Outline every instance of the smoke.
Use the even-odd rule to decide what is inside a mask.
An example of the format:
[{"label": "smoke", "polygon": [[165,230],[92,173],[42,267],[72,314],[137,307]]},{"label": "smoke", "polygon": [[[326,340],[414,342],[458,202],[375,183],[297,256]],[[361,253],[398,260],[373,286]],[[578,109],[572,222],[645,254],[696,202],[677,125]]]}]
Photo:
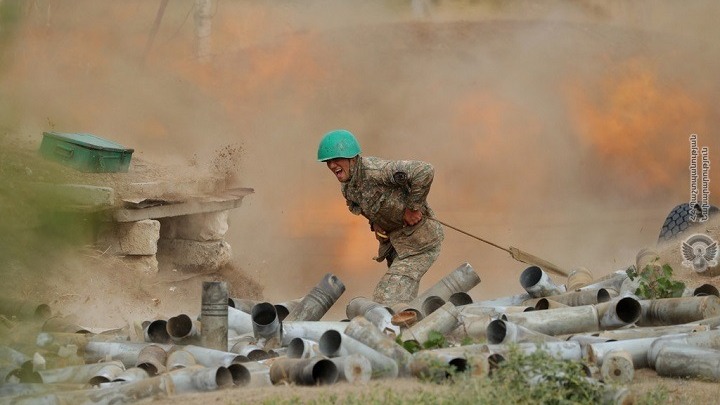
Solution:
[{"label": "smoke", "polygon": [[[328,130],[344,127],[357,134],[365,155],[429,161],[437,171],[429,202],[440,219],[499,244],[518,247],[565,267],[586,266],[598,276],[627,266],[640,248],[654,244],[665,216],[673,206],[688,199],[689,134],[698,133],[700,144],[710,146],[712,160],[719,160],[720,138],[716,134],[718,86],[714,76],[720,62],[713,39],[718,5],[709,1],[683,5],[672,2],[562,2],[437,2],[428,20],[415,21],[406,2],[288,2],[214,1],[212,64],[199,65],[192,56],[192,0],[170,2],[151,51],[142,59],[157,3],[145,2],[41,2],[24,10],[25,20],[4,53],[8,57],[1,77],[3,125],[15,133],[38,140],[43,129],[94,133],[134,148],[138,157],[168,165],[212,161],[227,144],[241,144],[244,153],[237,166],[236,182],[256,190],[232,215],[228,238],[240,267],[265,285],[266,299],[281,301],[303,295],[327,272],[334,272],[347,286],[346,296],[370,295],[385,266],[371,260],[377,246],[365,220],[348,213],[336,180],[315,157],[318,139]],[[447,229],[443,252],[420,286],[424,289],[465,261],[474,265],[484,282],[471,293],[477,299],[519,292],[518,277],[525,265],[486,245]],[[719,181],[711,181],[712,198],[720,194]]]}]

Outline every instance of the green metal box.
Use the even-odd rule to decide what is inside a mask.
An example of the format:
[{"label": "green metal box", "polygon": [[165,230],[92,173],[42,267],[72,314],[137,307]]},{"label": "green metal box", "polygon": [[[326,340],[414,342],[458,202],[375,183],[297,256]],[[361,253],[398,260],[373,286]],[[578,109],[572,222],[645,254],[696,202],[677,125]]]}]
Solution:
[{"label": "green metal box", "polygon": [[41,155],[48,159],[56,161],[80,171],[101,173],[114,172],[127,172],[134,150],[126,148],[119,144],[87,133],[73,133],[43,132],[43,138],[40,148]]}]

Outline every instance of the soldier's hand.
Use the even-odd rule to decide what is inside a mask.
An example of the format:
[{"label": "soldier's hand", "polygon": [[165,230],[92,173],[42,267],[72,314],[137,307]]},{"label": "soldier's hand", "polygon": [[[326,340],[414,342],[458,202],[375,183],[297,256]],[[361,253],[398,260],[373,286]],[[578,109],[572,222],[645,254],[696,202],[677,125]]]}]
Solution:
[{"label": "soldier's hand", "polygon": [[422,212],[419,210],[412,210],[406,207],[403,218],[405,224],[412,226],[418,223],[422,220]]}]

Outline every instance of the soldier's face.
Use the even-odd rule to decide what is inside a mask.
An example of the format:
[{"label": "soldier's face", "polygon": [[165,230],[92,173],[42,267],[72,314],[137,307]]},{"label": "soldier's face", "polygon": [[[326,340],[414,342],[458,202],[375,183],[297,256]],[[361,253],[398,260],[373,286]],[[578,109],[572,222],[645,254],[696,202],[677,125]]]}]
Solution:
[{"label": "soldier's face", "polygon": [[344,158],[337,158],[326,161],[327,166],[333,173],[340,182],[346,182],[350,180],[350,173],[351,163],[352,159]]}]

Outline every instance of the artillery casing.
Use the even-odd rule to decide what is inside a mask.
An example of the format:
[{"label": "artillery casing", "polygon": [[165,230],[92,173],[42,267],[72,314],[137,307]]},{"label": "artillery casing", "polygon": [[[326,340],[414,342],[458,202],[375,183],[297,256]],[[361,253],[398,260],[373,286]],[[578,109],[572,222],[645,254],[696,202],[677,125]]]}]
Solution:
[{"label": "artillery casing", "polygon": [[515,343],[532,342],[539,343],[553,341],[560,341],[557,338],[534,331],[508,321],[500,319],[495,319],[488,324],[487,329],[487,339],[489,344],[502,344]]},{"label": "artillery casing", "polygon": [[628,384],[632,382],[634,378],[634,371],[635,369],[632,357],[630,353],[621,349],[616,349],[607,353],[604,357],[602,365],[600,369],[602,380],[607,383],[616,384]]},{"label": "artillery casing", "polygon": [[430,331],[436,331],[445,334],[453,330],[458,326],[460,313],[456,306],[449,301],[441,307],[403,332],[402,337],[403,341],[413,340],[422,345],[428,338]]},{"label": "artillery casing", "polygon": [[321,319],[342,294],[345,290],[345,286],[335,274],[328,273],[323,278],[301,301],[286,317],[284,321],[317,321]]},{"label": "artillery casing", "polygon": [[566,291],[574,291],[580,288],[592,283],[593,279],[592,273],[587,268],[583,267],[579,267],[572,269],[570,273],[567,278],[566,285]]},{"label": "artillery casing", "polygon": [[284,381],[301,385],[327,385],[335,383],[338,378],[338,373],[336,365],[328,359],[320,358],[298,359],[291,359],[288,358],[275,360],[270,367],[270,378],[273,384],[277,384]]},{"label": "artillery casing", "polygon": [[532,298],[540,298],[548,296],[561,294],[565,292],[565,288],[563,286],[555,284],[545,271],[537,266],[529,266],[521,273],[519,281],[521,285]]},{"label": "artillery casing", "polygon": [[707,381],[712,381],[716,382],[720,381],[720,351],[712,349],[703,348],[679,344],[665,345],[658,351],[655,362],[655,369],[659,376],[700,378]]},{"label": "artillery casing", "polygon": [[228,342],[228,296],[227,283],[222,281],[205,281],[202,285],[201,310],[201,346],[217,350],[227,350]]},{"label": "artillery casing", "polygon": [[396,342],[393,338],[384,333],[368,320],[361,316],[357,316],[350,321],[345,331],[346,335],[362,343],[395,361],[398,367],[398,372],[400,376],[405,376],[409,375],[409,363],[412,357],[410,353]]},{"label": "artillery casing", "polygon": [[410,308],[421,310],[423,304],[429,296],[436,296],[447,302],[453,294],[459,292],[467,292],[480,283],[481,279],[469,263],[463,263],[428,289],[424,291],[409,303],[398,303],[392,307],[393,311],[397,313]]},{"label": "artillery casing", "polygon": [[346,381],[352,384],[357,383],[365,384],[371,379],[372,373],[372,366],[369,360],[364,356],[357,354],[352,354],[345,356],[328,359],[335,364],[338,371],[338,380]]},{"label": "artillery casing", "polygon": [[541,333],[552,336],[558,335],[580,333],[591,331],[597,331],[599,327],[599,323],[598,314],[595,306],[587,305],[586,306],[572,307],[543,310],[518,313],[511,313],[503,314],[501,319],[509,321]]},{"label": "artillery casing", "polygon": [[382,354],[374,349],[343,333],[333,330],[328,330],[323,334],[318,342],[321,353],[329,357],[335,357],[352,354],[359,354],[364,356],[371,362],[373,370],[373,378],[394,378],[398,376],[398,367],[396,362],[391,358]]},{"label": "artillery casing", "polygon": [[694,297],[669,298],[650,300],[644,300],[640,301],[642,311],[637,323],[638,326],[649,326],[672,325],[688,323],[717,316],[720,316],[720,298],[713,295],[708,296]]}]

